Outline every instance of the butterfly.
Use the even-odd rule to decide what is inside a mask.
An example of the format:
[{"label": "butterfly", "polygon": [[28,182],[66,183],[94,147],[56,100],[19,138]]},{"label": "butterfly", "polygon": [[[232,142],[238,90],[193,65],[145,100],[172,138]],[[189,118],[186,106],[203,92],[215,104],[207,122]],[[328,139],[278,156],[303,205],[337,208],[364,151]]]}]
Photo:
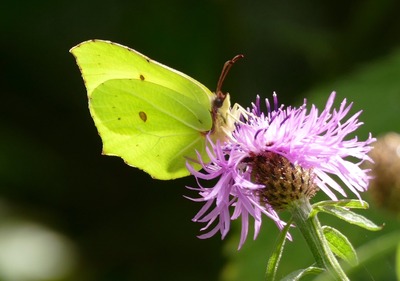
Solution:
[{"label": "butterfly", "polygon": [[206,135],[210,134],[212,139],[224,140],[226,127],[231,126],[229,113],[230,103],[229,94],[221,91],[222,84],[232,64],[244,56],[238,55],[225,63],[215,93],[196,80],[183,73],[157,62],[138,52],[125,46],[108,41],[100,40],[90,40],[81,43],[69,50],[75,57],[86,86],[90,112],[103,143],[103,154],[121,157],[128,165],[136,167],[148,173],[154,178],[164,180],[179,178],[189,175],[185,164],[188,158],[196,158],[196,151],[206,159]]}]

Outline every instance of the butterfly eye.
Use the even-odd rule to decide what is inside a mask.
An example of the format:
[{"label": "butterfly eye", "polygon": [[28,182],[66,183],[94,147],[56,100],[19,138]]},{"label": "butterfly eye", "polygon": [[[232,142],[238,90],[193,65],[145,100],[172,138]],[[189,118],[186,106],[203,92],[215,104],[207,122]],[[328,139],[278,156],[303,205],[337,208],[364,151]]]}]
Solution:
[{"label": "butterfly eye", "polygon": [[219,94],[224,96],[222,97],[224,98],[220,98],[218,94],[217,96],[218,97],[214,99],[213,103],[213,107],[216,108],[221,108],[225,99],[226,95],[222,93]]}]

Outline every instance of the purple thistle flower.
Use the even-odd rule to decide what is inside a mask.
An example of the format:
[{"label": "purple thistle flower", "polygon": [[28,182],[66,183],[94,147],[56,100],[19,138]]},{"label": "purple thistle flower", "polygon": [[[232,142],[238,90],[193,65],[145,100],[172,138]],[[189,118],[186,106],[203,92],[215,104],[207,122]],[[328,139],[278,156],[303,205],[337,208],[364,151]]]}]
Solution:
[{"label": "purple thistle flower", "polygon": [[[273,95],[273,109],[266,99],[267,113],[261,112],[259,96],[251,110],[243,111],[228,142],[223,143],[213,143],[209,137],[207,152],[210,159],[206,164],[198,154],[198,160],[204,170],[196,171],[188,162],[187,167],[196,178],[199,187],[191,189],[199,192],[200,198],[190,200],[206,203],[192,220],[207,223],[201,230],[207,230],[213,225],[215,226],[199,238],[209,238],[219,231],[224,239],[230,228],[230,221],[242,217],[242,228],[239,249],[247,238],[250,217],[254,217],[254,239],[258,236],[262,221],[262,213],[273,220],[280,230],[286,223],[280,219],[276,211],[285,208],[301,196],[311,198],[319,188],[333,200],[338,200],[332,189],[346,197],[345,191],[331,175],[336,175],[346,187],[361,200],[359,192],[366,191],[370,177],[367,174],[368,170],[360,169],[360,163],[371,159],[366,155],[371,149],[370,145],[375,139],[370,136],[366,141],[361,142],[356,138],[345,140],[346,136],[356,130],[362,123],[357,120],[361,111],[343,121],[353,104],[346,105],[346,98],[341,104],[338,110],[332,108],[335,96],[335,91],[330,95],[324,110],[319,114],[314,104],[307,113],[306,102],[299,108],[279,106],[276,94]],[[204,187],[199,180],[217,180],[213,187]],[[360,159],[359,163],[352,163],[344,158],[349,157]]]}]

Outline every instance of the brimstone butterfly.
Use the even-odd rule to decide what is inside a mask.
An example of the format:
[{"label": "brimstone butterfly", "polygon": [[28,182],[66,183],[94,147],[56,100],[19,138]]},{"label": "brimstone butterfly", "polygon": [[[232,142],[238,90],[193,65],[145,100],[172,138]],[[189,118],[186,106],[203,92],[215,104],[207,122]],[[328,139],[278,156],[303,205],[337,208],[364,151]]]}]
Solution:
[{"label": "brimstone butterfly", "polygon": [[121,157],[127,164],[143,170],[155,178],[165,180],[187,176],[189,173],[185,165],[187,158],[196,158],[196,151],[206,158],[205,150],[206,146],[206,135],[209,131],[213,139],[224,139],[224,127],[228,125],[230,103],[228,94],[220,90],[222,81],[230,67],[241,55],[237,56],[226,63],[218,83],[216,95],[200,83],[185,74],[154,61],[132,49],[109,41],[97,40],[90,40],[77,45],[70,50],[75,57],[86,86],[89,103],[89,109],[103,143],[103,154]]}]

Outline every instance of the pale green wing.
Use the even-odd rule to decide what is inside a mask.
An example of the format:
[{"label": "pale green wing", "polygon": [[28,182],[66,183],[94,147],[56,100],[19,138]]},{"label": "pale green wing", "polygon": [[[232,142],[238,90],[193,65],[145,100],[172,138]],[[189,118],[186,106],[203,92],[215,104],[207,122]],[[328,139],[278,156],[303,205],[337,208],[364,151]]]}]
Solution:
[{"label": "pale green wing", "polygon": [[92,116],[103,142],[103,154],[119,156],[125,160],[127,164],[142,169],[155,178],[162,179],[171,179],[185,176],[189,174],[185,166],[186,157],[195,158],[196,149],[204,155],[205,143],[205,134],[212,129],[211,105],[214,95],[204,86],[195,80],[184,74],[158,63],[131,49],[111,42],[98,40],[84,42],[71,49],[81,70],[87,89],[89,101],[89,106]]},{"label": "pale green wing", "polygon": [[[91,99],[92,118],[97,121],[96,125],[103,142],[103,154],[121,156],[127,164],[140,168],[156,178],[161,179],[171,179],[189,175],[185,165],[186,157],[196,158],[195,150],[203,154],[205,149],[205,127],[211,128],[210,114],[205,115],[204,108],[198,103],[196,107],[190,98],[172,90],[153,83],[127,79],[123,80],[110,80],[100,85],[93,91]],[[186,105],[191,104],[191,109]]]}]

